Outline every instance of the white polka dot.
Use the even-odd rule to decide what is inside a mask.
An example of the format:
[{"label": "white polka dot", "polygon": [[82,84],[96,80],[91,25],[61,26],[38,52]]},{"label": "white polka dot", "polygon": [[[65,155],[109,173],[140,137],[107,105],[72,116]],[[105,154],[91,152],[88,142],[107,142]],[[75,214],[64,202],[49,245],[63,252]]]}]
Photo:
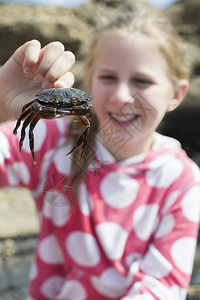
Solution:
[{"label": "white polka dot", "polygon": [[[157,158],[150,164],[150,168],[151,168],[146,174],[146,179],[149,185],[152,186],[159,188],[166,188],[168,187],[174,182],[178,179],[181,174],[183,169],[183,165],[182,164],[179,160],[174,158],[174,156],[170,155],[166,156],[164,156],[164,155]],[[162,162],[162,160],[166,162],[162,167],[163,168],[159,168],[159,167]]]},{"label": "white polka dot", "polygon": [[120,225],[112,222],[105,222],[98,224],[95,229],[101,244],[101,246],[104,250],[106,255],[110,258],[108,259],[113,259],[113,260],[121,258],[123,254],[125,246],[127,240],[128,234]]},{"label": "white polka dot", "polygon": [[62,174],[66,175],[70,173],[71,166],[72,160],[70,156],[69,157],[65,155],[72,149],[72,143],[70,142],[66,144],[66,138],[63,138],[60,142],[60,144],[64,144],[65,141],[65,145],[61,147],[58,147],[58,148],[55,153],[53,157],[53,161],[58,172],[59,172]]},{"label": "white polka dot", "polygon": [[183,272],[190,275],[192,270],[193,262],[194,255],[196,246],[196,242],[195,238],[189,237],[184,237],[175,241],[172,246],[171,251],[171,255],[174,262],[177,267]]},{"label": "white polka dot", "polygon": [[155,245],[150,245],[150,246],[142,261],[140,266],[142,271],[151,276],[159,278],[167,276],[170,272],[172,268],[172,266],[169,262],[169,261],[165,259],[165,257],[153,246]]},{"label": "white polka dot", "polygon": [[49,278],[42,284],[41,289],[41,294],[49,299],[56,299],[56,296],[61,289],[63,284],[65,280],[63,277],[59,276],[53,276]]},{"label": "white polka dot", "polygon": [[91,282],[93,286],[100,294],[110,298],[115,299],[121,296],[125,293],[125,289],[127,284],[126,282],[126,278],[116,271],[116,269],[112,268],[107,268],[99,277],[95,276],[91,276]]},{"label": "white polka dot", "polygon": [[87,266],[90,267],[94,266],[98,264],[100,260],[100,255],[98,247],[98,245],[95,239],[91,234],[82,232],[81,231],[77,231],[72,233],[68,236],[68,237],[66,241],[66,246],[69,254],[73,259],[75,262],[83,266]]},{"label": "white polka dot", "polygon": [[199,222],[200,210],[200,186],[195,186],[189,190],[184,196],[181,202],[181,203],[183,214],[187,219],[193,222]]},{"label": "white polka dot", "polygon": [[33,262],[31,266],[29,278],[30,280],[34,280],[37,276],[38,274],[38,270],[37,266],[35,262]]},{"label": "white polka dot", "polygon": [[24,162],[16,162],[15,163],[11,165],[7,165],[7,169],[8,179],[10,185],[16,185],[20,183],[26,184],[25,185],[29,183],[30,179],[30,177],[28,169]]},{"label": "white polka dot", "polygon": [[154,232],[156,227],[158,223],[158,219],[157,215],[159,208],[160,207],[156,204],[150,204],[146,205],[143,205],[138,208],[135,212],[134,216],[133,217],[133,228],[137,236],[142,240],[148,240],[148,239],[153,232]]},{"label": "white polka dot", "polygon": [[63,194],[63,193],[60,192],[56,190],[53,189],[51,190],[46,191],[44,196],[44,200],[49,203],[49,205],[53,206],[54,207],[59,207],[57,208],[61,207],[62,208],[69,207],[69,203],[68,201]]},{"label": "white polka dot", "polygon": [[83,183],[80,187],[79,202],[80,209],[83,214],[87,216],[89,216],[93,207],[93,203],[91,198],[90,195],[87,190],[87,186],[84,184]]},{"label": "white polka dot", "polygon": [[0,155],[0,164],[3,163],[4,159],[5,158],[9,158],[10,156],[9,143],[6,136],[1,132],[0,133],[1,148]]},{"label": "white polka dot", "polygon": [[49,168],[52,161],[52,159],[54,152],[53,150],[49,150],[51,151],[47,151],[42,158],[42,160],[40,166],[40,170],[38,186],[32,191],[34,198],[37,198],[42,193],[44,193],[44,191],[46,188],[46,184],[47,180],[52,183],[52,185],[54,184],[53,177],[54,174],[49,177],[48,170],[49,172]]},{"label": "white polka dot", "polygon": [[[146,293],[138,295],[139,294],[135,295],[133,292],[134,298],[134,300],[155,300],[155,298],[148,293],[148,294]],[[124,297],[120,300],[130,300],[130,296],[126,296],[128,297]],[[132,295],[130,292],[129,295]]]},{"label": "white polka dot", "polygon": [[66,126],[69,126],[70,120],[69,120],[65,118],[66,119],[60,118],[56,118],[58,119],[54,119],[55,122],[58,128],[60,133],[63,134],[66,132]]},{"label": "white polka dot", "polygon": [[[45,121],[41,119],[39,121],[34,129],[34,147],[35,151],[36,151],[40,150],[44,142],[45,142],[47,129],[46,126]],[[26,129],[26,136],[23,145],[23,150],[29,153],[30,152],[29,141],[28,130],[29,132],[29,125]],[[19,130],[18,133],[18,139],[22,138],[21,137],[21,130]],[[21,125],[20,128],[22,127]]]},{"label": "white polka dot", "polygon": [[123,208],[129,205],[134,201],[136,197],[138,192],[139,186],[138,182],[133,179],[125,174],[124,174],[117,172],[110,172],[103,180],[100,187],[102,195],[106,203],[115,208]]},{"label": "white polka dot", "polygon": [[82,284],[76,280],[67,280],[69,281],[65,282],[63,286],[61,291],[60,292],[58,296],[57,294],[56,300],[83,300],[87,299],[87,295],[85,290]]},{"label": "white polka dot", "polygon": [[[50,190],[45,195],[44,199],[45,199],[43,208],[43,212],[44,216],[52,220],[52,221],[55,226],[64,226],[67,222],[69,220],[70,214],[70,210],[69,205],[66,205],[66,200],[64,196],[57,191],[52,191],[52,195]],[[54,196],[57,195],[57,197]]]},{"label": "white polka dot", "polygon": [[157,295],[156,299],[181,299],[179,298],[174,298],[174,296],[168,286],[165,285],[160,281],[155,278],[148,276],[144,276],[144,277],[142,280],[142,284],[151,290],[153,294],[155,294],[156,297]]},{"label": "white polka dot", "polygon": [[172,214],[167,214],[169,215],[165,215],[162,219],[158,229],[155,235],[156,238],[160,238],[170,233],[172,230],[174,226],[175,222],[174,218]]},{"label": "white polka dot", "polygon": [[174,299],[186,299],[187,292],[188,291],[175,284],[173,286],[169,288],[172,292],[174,296]]},{"label": "white polka dot", "polygon": [[45,262],[51,264],[59,264],[64,262],[62,261],[64,261],[62,252],[55,236],[52,234],[43,239],[39,244],[39,245],[38,249],[40,258]]},{"label": "white polka dot", "polygon": [[175,202],[179,196],[180,195],[180,191],[175,191],[171,193],[170,193],[166,199],[166,201],[161,211],[162,214],[166,214],[170,208]]}]

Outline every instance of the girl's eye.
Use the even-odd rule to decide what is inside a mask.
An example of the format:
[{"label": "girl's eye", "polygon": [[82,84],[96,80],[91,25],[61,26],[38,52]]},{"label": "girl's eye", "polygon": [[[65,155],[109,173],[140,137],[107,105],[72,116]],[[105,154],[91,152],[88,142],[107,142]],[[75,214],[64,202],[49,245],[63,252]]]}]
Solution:
[{"label": "girl's eye", "polygon": [[114,81],[116,79],[115,76],[111,75],[100,75],[99,78],[100,80],[109,81]]},{"label": "girl's eye", "polygon": [[144,86],[145,87],[149,85],[152,85],[154,83],[151,81],[152,80],[139,78],[135,78],[131,81],[137,85]]}]

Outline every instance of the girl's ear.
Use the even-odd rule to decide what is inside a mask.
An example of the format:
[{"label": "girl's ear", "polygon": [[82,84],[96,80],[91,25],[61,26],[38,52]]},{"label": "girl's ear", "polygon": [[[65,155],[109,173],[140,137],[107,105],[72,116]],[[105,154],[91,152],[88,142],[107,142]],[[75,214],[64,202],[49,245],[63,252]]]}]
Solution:
[{"label": "girl's ear", "polygon": [[183,80],[180,80],[174,89],[174,94],[170,102],[168,107],[168,111],[171,111],[175,109],[182,101],[186,95],[188,91],[189,87],[189,81],[185,79],[181,79]]}]

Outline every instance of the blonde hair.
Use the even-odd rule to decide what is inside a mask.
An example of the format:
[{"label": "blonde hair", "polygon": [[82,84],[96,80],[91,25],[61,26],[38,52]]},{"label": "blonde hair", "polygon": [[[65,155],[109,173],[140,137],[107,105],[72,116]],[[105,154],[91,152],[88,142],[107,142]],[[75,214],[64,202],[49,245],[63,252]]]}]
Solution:
[{"label": "blonde hair", "polygon": [[[159,16],[149,13],[136,11],[131,13],[124,13],[104,27],[97,30],[91,43],[85,63],[85,69],[84,80],[86,88],[90,90],[92,81],[93,71],[94,73],[96,59],[104,44],[108,38],[114,35],[130,35],[137,32],[146,36],[154,40],[161,53],[166,60],[168,65],[168,75],[174,86],[181,79],[187,79],[189,75],[188,69],[185,62],[185,46],[183,41],[174,28],[168,20]],[[76,192],[81,182],[85,178],[86,171],[93,158],[95,141],[95,134],[98,129],[98,123],[94,114],[91,124],[90,134],[88,146],[83,156],[81,163],[77,169],[76,163],[78,155],[78,152],[75,153],[72,165],[71,178],[76,187]],[[82,172],[79,171],[81,167]]]},{"label": "blonde hair", "polygon": [[123,14],[104,27],[98,30],[97,31],[92,41],[85,63],[85,71],[84,78],[86,86],[89,88],[91,87],[91,82],[94,69],[95,65],[96,57],[98,57],[98,52],[101,51],[103,45],[109,37],[115,35],[132,34],[137,32],[146,36],[154,40],[158,48],[163,56],[166,60],[168,64],[169,77],[175,85],[180,79],[188,79],[189,75],[189,71],[186,62],[185,48],[185,44],[182,39],[178,34],[173,26],[170,21],[162,17],[156,15],[152,16],[152,14],[144,12],[135,11],[135,12]]}]

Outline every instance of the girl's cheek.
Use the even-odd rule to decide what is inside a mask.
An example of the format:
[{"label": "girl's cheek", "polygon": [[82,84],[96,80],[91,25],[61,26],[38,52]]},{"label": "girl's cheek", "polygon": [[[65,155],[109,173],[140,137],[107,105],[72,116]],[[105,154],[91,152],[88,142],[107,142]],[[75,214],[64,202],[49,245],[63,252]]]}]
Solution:
[{"label": "girl's cheek", "polygon": [[93,93],[92,91],[92,100],[94,107],[94,109],[96,112],[101,105],[101,101],[102,103],[101,98],[98,92],[94,91]]}]

